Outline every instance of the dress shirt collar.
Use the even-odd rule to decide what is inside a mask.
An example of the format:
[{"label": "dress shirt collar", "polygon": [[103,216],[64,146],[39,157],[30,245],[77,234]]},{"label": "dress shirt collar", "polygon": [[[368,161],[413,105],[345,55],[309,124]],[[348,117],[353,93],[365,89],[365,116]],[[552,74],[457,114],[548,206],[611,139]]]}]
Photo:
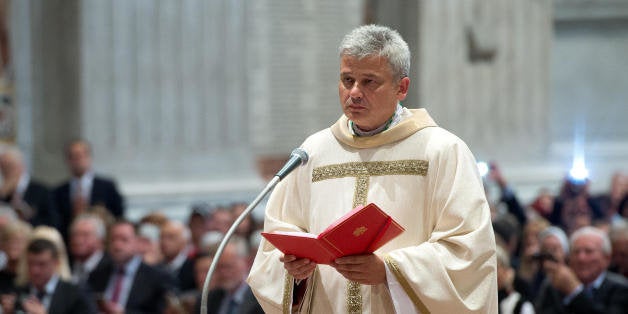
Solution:
[{"label": "dress shirt collar", "polygon": [[97,250],[99,251],[94,252],[89,258],[82,263],[82,265],[84,269],[84,271],[89,272],[93,271],[96,267],[102,258],[104,254],[102,250]]},{"label": "dress shirt collar", "polygon": [[[54,292],[59,281],[59,276],[56,274],[54,274],[45,285],[44,288],[45,295],[42,300],[39,300],[46,309],[49,309],[51,301],[52,296]],[[30,291],[31,295],[35,295],[36,296],[38,292],[38,289],[31,285]]]},{"label": "dress shirt collar", "polygon": [[91,193],[91,189],[93,184],[93,181],[95,176],[94,171],[90,170],[84,174],[80,177],[74,177],[71,181],[71,196],[75,196],[79,183],[81,188],[83,198],[87,199]]},{"label": "dress shirt collar", "polygon": [[604,271],[591,283],[588,285],[586,286],[591,286],[595,289],[599,289],[603,282],[606,276],[606,271]]},{"label": "dress shirt collar", "polygon": [[174,272],[180,269],[185,262],[187,258],[187,254],[185,254],[185,250],[183,250],[170,262],[167,265],[168,269],[173,272]]}]

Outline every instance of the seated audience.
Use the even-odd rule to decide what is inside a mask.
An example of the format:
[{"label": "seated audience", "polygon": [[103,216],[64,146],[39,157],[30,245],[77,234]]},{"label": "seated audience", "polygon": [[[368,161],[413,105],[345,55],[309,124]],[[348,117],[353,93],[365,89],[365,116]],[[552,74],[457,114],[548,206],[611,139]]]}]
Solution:
[{"label": "seated audience", "polygon": [[572,234],[570,240],[570,251],[567,265],[548,259],[543,260],[543,267],[548,279],[542,288],[536,303],[537,313],[597,313],[614,314],[625,313],[628,308],[628,283],[624,277],[607,271],[611,256],[611,248],[609,239],[605,233],[593,227],[583,227]]},{"label": "seated audience", "polygon": [[193,246],[193,250],[190,255],[192,257],[201,251],[201,242],[202,238],[209,230],[210,218],[213,210],[208,204],[201,202],[192,205],[191,211],[188,218],[187,223],[189,229],[191,233],[191,237]]},{"label": "seated audience", "polygon": [[15,280],[17,276],[19,262],[28,244],[32,230],[31,226],[27,223],[20,220],[17,220],[0,229],[0,249],[5,255],[6,260],[4,266],[0,271],[0,294],[8,293],[13,291],[15,287]]},{"label": "seated audience", "polygon": [[532,303],[514,289],[515,270],[511,267],[508,253],[499,246],[497,246],[497,273],[498,289],[499,313],[504,314],[517,314],[524,313],[531,314],[535,313]]},{"label": "seated audience", "polygon": [[160,247],[164,258],[163,263],[164,268],[172,277],[176,279],[177,286],[179,291],[184,292],[195,288],[193,268],[194,266],[193,260],[188,257],[189,252],[191,248],[190,242],[191,238],[189,229],[181,222],[171,220],[165,223],[161,229],[160,234]]},{"label": "seated audience", "polygon": [[89,278],[89,284],[98,296],[100,310],[105,313],[162,313],[166,305],[166,299],[170,292],[174,290],[173,279],[167,274],[142,262],[142,258],[137,252],[137,232],[135,227],[130,221],[119,221],[110,226],[109,233],[108,251],[113,263],[107,267],[95,270]]},{"label": "seated audience", "polygon": [[107,267],[111,262],[109,255],[104,250],[106,233],[106,229],[104,224],[100,217],[92,214],[82,214],[75,219],[70,228],[70,253],[72,261],[72,281],[77,284],[82,285],[86,284],[91,273],[96,269]]},{"label": "seated audience", "polygon": [[[224,249],[223,253],[218,262],[211,281],[215,280],[217,287],[209,292],[207,304],[208,313],[245,313],[249,314],[258,313],[264,313],[245,280],[249,270],[248,265],[248,256],[249,252],[247,242],[240,237],[234,236],[230,240]],[[200,299],[196,309],[201,309]]]},{"label": "seated audience", "polygon": [[141,223],[138,228],[138,232],[137,245],[138,254],[142,257],[143,262],[148,265],[155,266],[161,263],[163,259],[163,256],[160,247],[159,238],[160,240],[160,227],[151,223]]},{"label": "seated audience", "polygon": [[62,279],[58,272],[60,260],[60,253],[55,244],[48,240],[41,238],[30,241],[26,251],[27,279],[24,286],[19,287],[16,295],[3,296],[2,301],[3,313],[9,314],[16,313],[36,313],[73,314],[96,313],[94,305],[78,286]]},{"label": "seated audience", "polygon": [[2,182],[0,185],[0,200],[13,208],[19,217],[34,226],[42,225],[46,225],[57,228],[60,228],[60,218],[54,203],[52,194],[48,188],[43,184],[33,179],[27,171],[24,162],[21,152],[16,148],[11,147],[4,150],[0,153],[0,172],[2,176]]}]

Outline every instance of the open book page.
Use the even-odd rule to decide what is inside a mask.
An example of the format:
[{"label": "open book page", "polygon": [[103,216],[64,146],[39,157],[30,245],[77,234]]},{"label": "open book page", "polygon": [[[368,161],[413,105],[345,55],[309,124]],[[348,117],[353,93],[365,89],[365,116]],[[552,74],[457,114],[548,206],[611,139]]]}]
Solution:
[{"label": "open book page", "polygon": [[334,260],[340,256],[338,252],[334,252],[318,239],[317,236],[309,233],[302,232],[280,231],[276,231],[271,233],[261,233],[265,238],[286,255],[294,255],[303,258],[307,258],[318,264],[329,264]]}]

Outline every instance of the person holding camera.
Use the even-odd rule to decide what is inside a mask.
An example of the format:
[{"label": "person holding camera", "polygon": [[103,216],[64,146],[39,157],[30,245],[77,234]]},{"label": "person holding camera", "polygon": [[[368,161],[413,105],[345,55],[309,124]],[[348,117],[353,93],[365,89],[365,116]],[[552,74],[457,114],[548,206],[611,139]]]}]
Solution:
[{"label": "person holding camera", "polygon": [[548,279],[542,288],[536,303],[537,313],[597,313],[614,314],[625,313],[628,308],[628,282],[624,277],[607,271],[610,262],[611,250],[610,242],[606,233],[599,229],[587,226],[575,231],[570,238],[570,249],[566,265],[552,258],[543,259],[543,268]]}]

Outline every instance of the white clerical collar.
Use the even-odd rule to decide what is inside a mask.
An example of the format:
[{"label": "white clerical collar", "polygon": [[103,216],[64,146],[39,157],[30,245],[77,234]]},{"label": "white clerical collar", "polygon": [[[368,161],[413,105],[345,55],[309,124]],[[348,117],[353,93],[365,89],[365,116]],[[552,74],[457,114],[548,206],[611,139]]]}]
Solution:
[{"label": "white clerical collar", "polygon": [[360,130],[358,126],[350,120],[348,122],[349,129],[352,135],[362,137],[372,136],[380,133],[386,130],[395,126],[405,118],[403,113],[405,108],[398,103],[395,111],[392,117],[388,120],[382,125],[375,129],[370,131],[366,131]]}]

